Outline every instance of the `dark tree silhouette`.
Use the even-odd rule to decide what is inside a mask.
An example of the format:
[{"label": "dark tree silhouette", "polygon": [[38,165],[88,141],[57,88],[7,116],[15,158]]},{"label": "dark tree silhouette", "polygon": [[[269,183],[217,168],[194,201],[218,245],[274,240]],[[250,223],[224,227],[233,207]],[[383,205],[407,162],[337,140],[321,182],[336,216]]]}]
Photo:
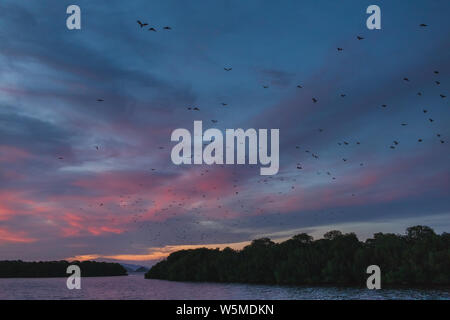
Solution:
[{"label": "dark tree silhouette", "polygon": [[146,274],[146,278],[161,279],[180,281],[206,281],[302,285],[355,285],[364,286],[367,278],[366,270],[369,265],[375,264],[381,267],[382,284],[387,285],[398,285],[421,286],[450,285],[450,233],[438,235],[430,228],[425,226],[415,226],[407,229],[405,235],[376,233],[371,239],[361,242],[354,233],[344,233],[334,230],[326,233],[323,239],[313,241],[312,237],[304,233],[296,235],[290,239],[281,243],[276,243],[267,238],[258,239],[238,252],[228,247],[223,250],[202,248],[193,250],[185,250],[174,252],[166,259],[153,266]]},{"label": "dark tree silhouette", "polygon": [[0,261],[0,278],[19,278],[42,277],[66,277],[70,276],[66,272],[68,265],[78,265],[80,268],[82,277],[109,276],[118,276],[127,275],[126,269],[118,263],[113,263],[90,261],[82,261],[84,262],[76,261],[70,262],[62,260],[63,261],[30,262],[26,262],[19,260],[15,261]]}]

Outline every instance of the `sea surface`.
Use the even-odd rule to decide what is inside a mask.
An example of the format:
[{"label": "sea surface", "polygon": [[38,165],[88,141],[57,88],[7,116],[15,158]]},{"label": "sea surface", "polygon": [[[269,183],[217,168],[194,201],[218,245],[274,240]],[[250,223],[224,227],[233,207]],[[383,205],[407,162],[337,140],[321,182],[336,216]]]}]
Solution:
[{"label": "sea surface", "polygon": [[372,290],[357,288],[318,287],[305,287],[237,284],[207,283],[178,282],[144,279],[144,274],[132,274],[128,276],[109,277],[81,278],[81,290],[68,290],[66,284],[66,278],[28,278],[0,279],[0,299],[118,299],[167,299],[171,300],[194,299],[232,300],[237,299],[343,299],[443,299],[450,300],[450,290],[440,289],[390,289]]}]

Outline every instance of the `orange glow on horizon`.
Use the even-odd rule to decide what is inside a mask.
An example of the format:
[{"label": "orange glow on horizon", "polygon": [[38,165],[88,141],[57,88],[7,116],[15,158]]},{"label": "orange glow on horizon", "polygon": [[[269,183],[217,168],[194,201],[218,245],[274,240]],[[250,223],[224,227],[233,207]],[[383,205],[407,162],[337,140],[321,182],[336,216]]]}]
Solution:
[{"label": "orange glow on horizon", "polygon": [[82,261],[100,259],[98,258],[124,261],[140,261],[159,260],[165,258],[174,252],[182,250],[194,249],[203,248],[214,249],[218,248],[218,249],[222,250],[227,247],[229,247],[235,250],[239,250],[246,246],[250,244],[250,241],[241,242],[220,244],[189,245],[178,245],[159,247],[153,247],[148,249],[148,253],[144,254],[126,254],[108,255],[92,254],[80,255],[68,258],[65,260],[72,261],[76,261],[74,260]]}]

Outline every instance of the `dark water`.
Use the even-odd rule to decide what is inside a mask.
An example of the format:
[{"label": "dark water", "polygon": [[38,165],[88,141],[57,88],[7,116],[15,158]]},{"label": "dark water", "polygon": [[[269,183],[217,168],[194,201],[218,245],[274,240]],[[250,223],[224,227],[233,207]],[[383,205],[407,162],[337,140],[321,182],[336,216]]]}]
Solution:
[{"label": "dark water", "polygon": [[207,283],[174,282],[158,280],[147,280],[143,278],[143,274],[134,274],[123,277],[110,277],[82,278],[81,290],[68,290],[66,286],[66,278],[0,279],[0,299],[169,299],[173,300],[180,299],[215,299],[219,300],[234,299],[446,299],[450,299],[450,292],[446,290],[398,289],[389,289],[373,290],[353,288],[317,287],[295,287],[256,285]]}]

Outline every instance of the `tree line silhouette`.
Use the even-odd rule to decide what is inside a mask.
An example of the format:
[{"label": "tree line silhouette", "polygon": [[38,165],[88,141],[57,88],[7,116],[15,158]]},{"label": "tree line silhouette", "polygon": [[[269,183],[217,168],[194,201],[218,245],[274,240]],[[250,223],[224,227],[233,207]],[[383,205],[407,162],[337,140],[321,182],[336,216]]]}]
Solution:
[{"label": "tree line silhouette", "polygon": [[445,232],[439,235],[427,226],[408,227],[405,235],[386,233],[376,233],[371,239],[361,242],[354,233],[343,233],[335,230],[327,232],[323,239],[315,240],[306,233],[299,234],[284,242],[276,243],[267,238],[254,240],[251,244],[238,251],[228,248],[222,250],[204,248],[178,251],[171,254],[164,260],[156,264],[144,276],[150,279],[161,279],[177,281],[199,281],[299,285],[350,285],[365,286],[368,275],[366,271],[367,267],[374,264],[380,266],[382,285],[434,286],[441,285],[446,286],[450,285],[450,234]]},{"label": "tree line silhouette", "polygon": [[126,269],[118,263],[114,263],[90,261],[82,261],[84,262],[76,261],[70,262],[62,260],[60,261],[52,261],[26,262],[19,260],[14,261],[0,261],[0,278],[19,278],[42,277],[68,277],[70,274],[65,273],[69,265],[78,265],[80,268],[82,277],[111,276],[120,276],[127,275]]}]

